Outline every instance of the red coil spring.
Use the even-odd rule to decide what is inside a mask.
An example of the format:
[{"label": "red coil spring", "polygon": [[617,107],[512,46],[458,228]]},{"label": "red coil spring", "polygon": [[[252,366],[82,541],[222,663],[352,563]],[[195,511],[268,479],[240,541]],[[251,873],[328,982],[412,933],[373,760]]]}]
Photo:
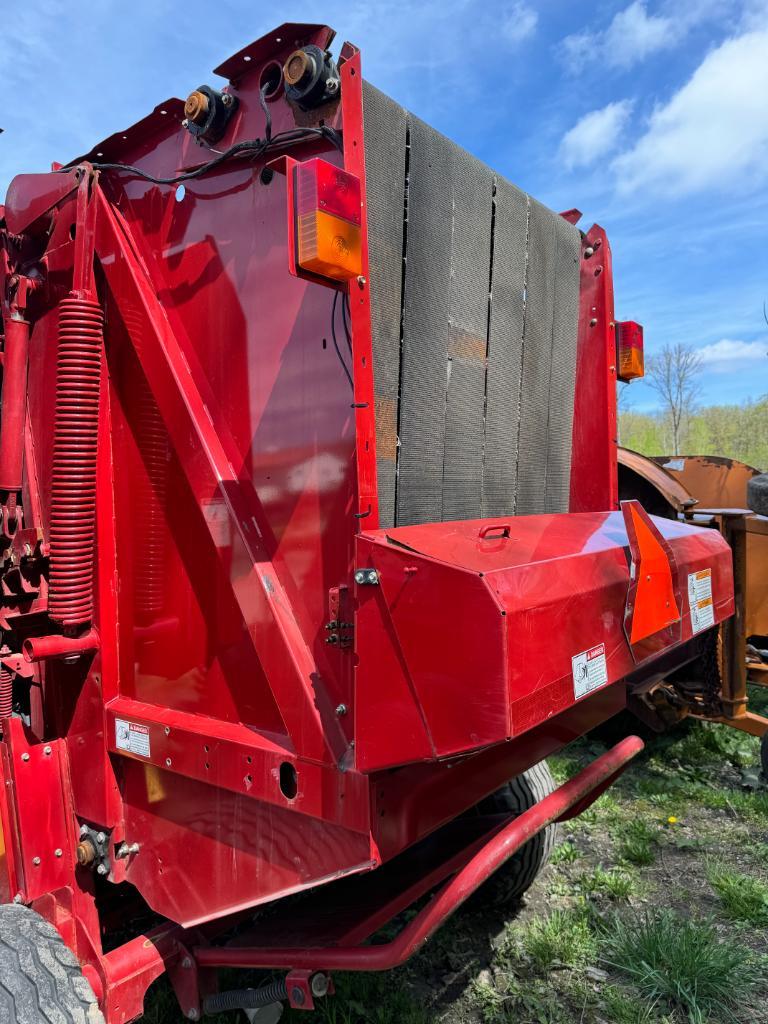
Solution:
[{"label": "red coil spring", "polygon": [[13,710],[13,674],[4,664],[0,668],[0,717],[10,717]]},{"label": "red coil spring", "polygon": [[92,617],[96,484],[96,460],[103,324],[103,312],[98,302],[70,294],[59,306],[59,321],[55,425],[50,524],[49,616],[64,627],[76,627],[90,622]]}]

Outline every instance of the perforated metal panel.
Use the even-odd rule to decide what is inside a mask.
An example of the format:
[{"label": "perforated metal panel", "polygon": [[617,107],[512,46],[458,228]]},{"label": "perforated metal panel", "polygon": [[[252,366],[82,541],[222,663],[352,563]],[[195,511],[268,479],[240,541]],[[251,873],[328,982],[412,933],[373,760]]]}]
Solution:
[{"label": "perforated metal panel", "polygon": [[568,510],[578,305],[580,235],[573,227],[366,83],[364,87],[364,108],[380,516],[382,526],[447,520]]}]

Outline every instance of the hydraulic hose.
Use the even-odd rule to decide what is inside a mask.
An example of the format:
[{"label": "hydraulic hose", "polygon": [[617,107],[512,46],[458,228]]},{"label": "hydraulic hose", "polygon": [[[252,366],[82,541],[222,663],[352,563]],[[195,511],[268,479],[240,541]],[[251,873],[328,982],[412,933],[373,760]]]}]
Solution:
[{"label": "hydraulic hose", "polygon": [[207,996],[203,1003],[203,1009],[206,1014],[213,1014],[238,1009],[255,1009],[267,1006],[273,1003],[284,1001],[288,998],[286,980],[282,978],[258,989],[253,988],[227,991]]}]

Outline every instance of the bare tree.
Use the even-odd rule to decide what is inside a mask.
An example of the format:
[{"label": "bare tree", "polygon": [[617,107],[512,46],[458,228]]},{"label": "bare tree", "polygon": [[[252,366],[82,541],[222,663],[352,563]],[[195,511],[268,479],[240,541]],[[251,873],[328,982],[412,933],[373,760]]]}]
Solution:
[{"label": "bare tree", "polygon": [[660,353],[647,359],[645,376],[648,384],[660,395],[666,413],[669,417],[672,429],[673,455],[680,454],[681,427],[693,409],[700,390],[699,377],[702,367],[701,356],[689,346],[680,343],[673,345],[665,345]]}]

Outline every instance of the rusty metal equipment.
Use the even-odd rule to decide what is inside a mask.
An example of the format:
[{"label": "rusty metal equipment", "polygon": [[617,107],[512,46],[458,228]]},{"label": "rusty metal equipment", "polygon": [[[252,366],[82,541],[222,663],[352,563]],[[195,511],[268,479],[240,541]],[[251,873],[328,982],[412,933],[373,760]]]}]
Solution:
[{"label": "rusty metal equipment", "polygon": [[[618,503],[615,389],[617,373],[642,373],[642,329],[614,323],[611,253],[603,228],[577,229],[578,210],[556,215],[365,82],[359,50],[346,42],[334,58],[327,26],[287,24],[233,55],[215,71],[227,84],[163,102],[147,117],[49,173],[15,177],[0,213],[0,292],[4,327],[0,483],[3,549],[0,666],[0,970],[8,970],[10,936],[36,954],[14,960],[14,983],[33,995],[42,983],[35,964],[61,963],[54,996],[64,1018],[123,1024],[141,1015],[147,987],[167,972],[185,1016],[281,1003],[308,1010],[333,991],[330,970],[385,970],[405,961],[478,886],[561,820],[583,811],[643,746],[631,736],[560,787],[532,788],[524,805],[499,802],[500,788],[539,772],[542,759],[625,707],[627,680],[646,684],[701,657],[734,607],[731,553],[720,532],[650,514],[637,499]],[[276,969],[262,989],[219,991],[218,967]],[[436,893],[391,942],[366,945],[367,938],[428,893]]]},{"label": "rusty metal equipment", "polygon": [[619,448],[619,482],[622,498],[638,498],[657,514],[716,529],[727,540],[732,552],[736,614],[720,625],[718,639],[705,660],[697,663],[698,678],[674,675],[649,687],[641,687],[631,704],[653,723],[668,724],[689,714],[709,720],[724,723],[758,736],[768,735],[768,719],[748,710],[748,684],[768,687],[768,520],[748,493],[751,480],[758,486],[765,478],[756,469],[734,459],[717,456],[659,456],[651,458]]}]

